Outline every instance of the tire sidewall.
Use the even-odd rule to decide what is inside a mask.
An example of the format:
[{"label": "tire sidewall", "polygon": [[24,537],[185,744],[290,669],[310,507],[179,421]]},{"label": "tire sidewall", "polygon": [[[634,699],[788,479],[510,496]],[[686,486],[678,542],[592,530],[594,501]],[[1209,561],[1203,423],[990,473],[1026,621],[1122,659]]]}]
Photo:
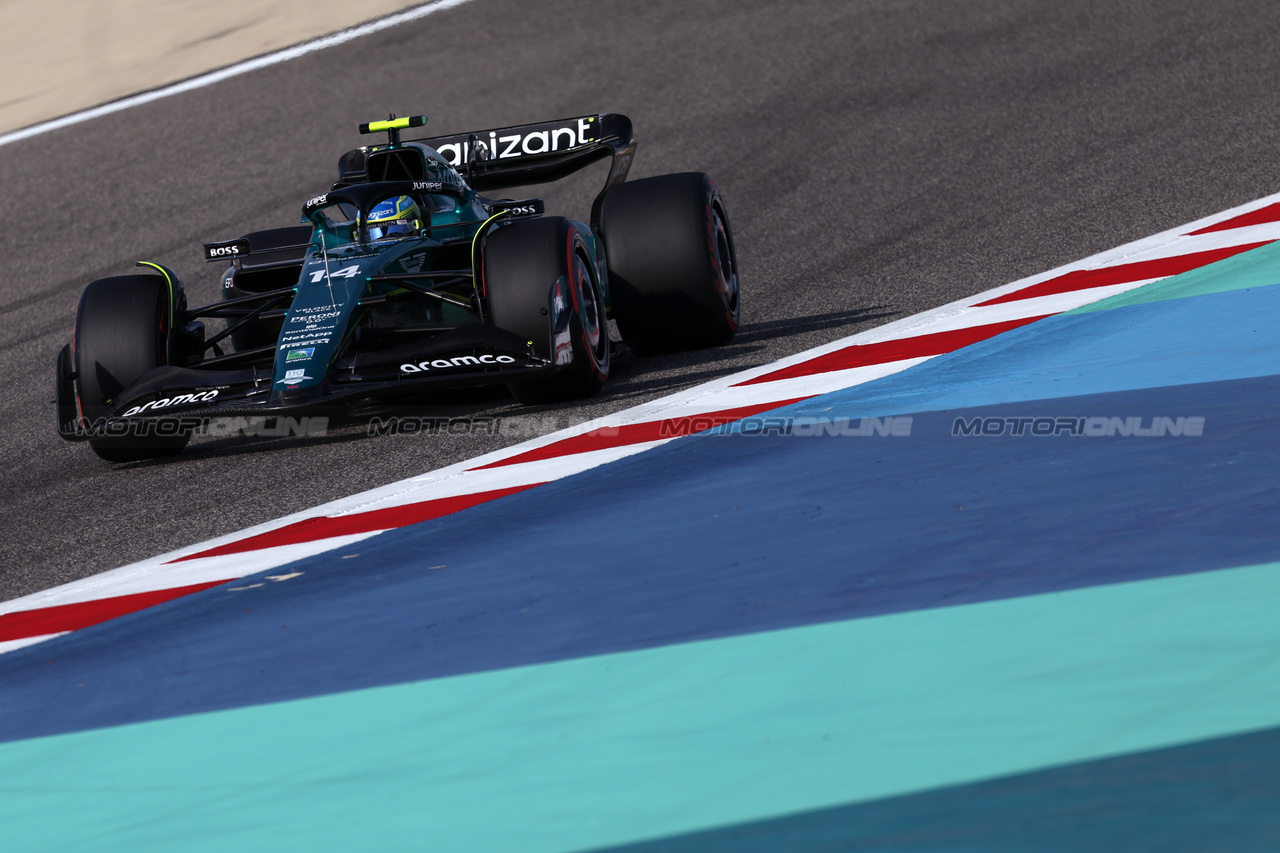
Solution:
[{"label": "tire sidewall", "polygon": [[[575,232],[570,267],[568,286],[572,301],[573,314],[570,320],[570,328],[574,343],[574,360],[582,362],[584,371],[592,374],[590,381],[602,384],[607,380],[610,368],[610,344],[603,292],[592,264],[583,237]],[[594,314],[598,337],[596,347],[592,346],[586,324],[588,311]],[[579,266],[586,280],[585,285],[590,290],[591,305],[583,305],[582,288],[578,281]]]},{"label": "tire sidewall", "polygon": [[[718,187],[708,178],[708,191],[706,201],[709,263],[717,279],[723,278],[732,280],[733,295],[731,299],[725,299],[717,292],[717,303],[724,313],[725,324],[735,334],[739,326],[741,301],[738,280],[737,259],[732,230]],[[720,235],[717,220],[722,226],[726,243],[728,264],[722,266],[721,251],[719,244]]]},{"label": "tire sidewall", "polygon": [[[591,260],[592,256],[581,225],[560,216],[517,221],[499,228],[485,240],[481,275],[492,324],[534,342],[534,351],[544,358],[555,358],[550,337],[556,315],[552,295],[557,283],[569,314],[568,329],[572,351],[572,360],[551,377],[510,383],[509,387],[518,400],[527,403],[545,403],[588,396],[598,391],[609,375],[610,353],[603,287]],[[592,348],[583,315],[589,308],[579,284],[590,288],[590,299],[595,308],[599,337],[597,346]],[[585,281],[579,282],[579,273],[585,274]]]}]

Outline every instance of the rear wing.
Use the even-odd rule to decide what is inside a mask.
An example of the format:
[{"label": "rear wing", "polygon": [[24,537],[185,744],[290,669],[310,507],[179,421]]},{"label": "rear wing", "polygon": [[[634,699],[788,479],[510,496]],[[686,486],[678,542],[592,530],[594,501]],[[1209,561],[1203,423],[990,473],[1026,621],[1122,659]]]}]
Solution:
[{"label": "rear wing", "polygon": [[[424,139],[406,140],[402,145],[423,144],[436,150],[461,173],[475,190],[482,193],[515,187],[557,181],[595,162],[612,156],[612,163],[605,185],[593,204],[592,225],[598,225],[599,211],[607,191],[625,180],[634,155],[636,144],[630,119],[620,114],[596,114],[534,124],[520,125]],[[366,180],[365,161],[370,149],[358,149],[345,155],[340,162],[340,183],[353,183]]]},{"label": "rear wing", "polygon": [[[524,185],[556,181],[592,163],[612,155],[616,161],[624,154],[635,150],[635,141],[630,120],[625,116],[614,114],[600,114],[527,125],[522,125],[419,140],[437,151],[464,174],[475,189],[482,192]],[[624,176],[631,163],[628,156],[622,170]]]}]

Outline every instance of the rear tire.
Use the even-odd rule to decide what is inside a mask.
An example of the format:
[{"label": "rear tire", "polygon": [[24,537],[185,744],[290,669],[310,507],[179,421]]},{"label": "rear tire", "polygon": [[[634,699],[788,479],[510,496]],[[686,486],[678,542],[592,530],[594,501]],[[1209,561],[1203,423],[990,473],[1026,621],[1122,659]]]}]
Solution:
[{"label": "rear tire", "polygon": [[[92,282],[84,291],[77,310],[73,355],[77,375],[76,384],[80,413],[89,426],[106,417],[119,394],[146,372],[165,364],[170,320],[169,291],[164,281],[156,276],[137,275],[103,279]],[[89,442],[95,453],[107,461],[122,462],[166,456],[180,452],[190,439],[190,434],[175,437],[129,436],[92,438]]]},{"label": "rear tire", "polygon": [[714,346],[728,342],[738,330],[739,316],[738,266],[727,215],[715,183],[704,173],[683,173],[654,177],[621,184],[610,191],[603,202],[600,227],[606,250],[612,311],[624,339],[640,353],[665,352]]},{"label": "rear tire", "polygon": [[553,376],[543,379],[509,383],[510,392],[520,403],[537,404],[587,397],[599,391],[609,375],[610,348],[604,302],[583,237],[567,218],[551,217],[517,222],[497,229],[487,238],[483,263],[483,280],[491,319],[495,326],[517,333],[532,343],[537,355],[554,360],[549,338],[554,308],[552,292],[559,280],[567,312],[567,327],[572,347],[572,361]]}]

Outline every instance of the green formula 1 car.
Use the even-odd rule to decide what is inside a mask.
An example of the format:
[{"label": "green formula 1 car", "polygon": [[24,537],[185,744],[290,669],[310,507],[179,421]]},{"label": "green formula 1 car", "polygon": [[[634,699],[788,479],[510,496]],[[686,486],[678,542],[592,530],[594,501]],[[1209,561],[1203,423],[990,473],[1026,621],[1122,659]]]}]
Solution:
[{"label": "green formula 1 car", "polygon": [[[85,440],[105,460],[125,461],[176,453],[188,442],[193,426],[217,416],[277,416],[340,412],[378,400],[464,386],[504,382],[519,401],[540,404],[591,395],[609,378],[611,348],[606,321],[612,317],[629,346],[641,353],[711,346],[727,342],[737,330],[740,298],[732,232],[717,185],[704,173],[673,174],[625,182],[636,146],[629,118],[605,114],[435,138],[402,141],[400,131],[424,126],[425,115],[362,124],[362,133],[387,133],[387,141],[343,154],[334,188],[302,205],[303,224],[204,245],[206,260],[230,263],[222,279],[223,301],[190,309],[179,276],[159,263],[140,262],[146,273],[93,281],[78,303],[74,339],[57,356],[58,433],[68,440]],[[541,199],[492,199],[479,194],[557,180],[603,158],[613,158],[605,185],[592,205],[590,224],[545,214]],[[216,335],[205,331],[210,318],[227,323]]]}]

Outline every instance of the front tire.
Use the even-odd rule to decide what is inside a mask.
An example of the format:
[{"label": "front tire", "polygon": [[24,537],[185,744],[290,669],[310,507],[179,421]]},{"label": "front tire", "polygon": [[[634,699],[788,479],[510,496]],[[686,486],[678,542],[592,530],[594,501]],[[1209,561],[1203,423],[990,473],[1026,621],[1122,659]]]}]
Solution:
[{"label": "front tire", "polygon": [[[497,229],[487,239],[484,255],[483,281],[491,319],[495,326],[517,333],[532,343],[537,355],[553,360],[565,353],[551,352],[551,325],[558,317],[562,326],[560,338],[568,337],[572,359],[556,375],[543,379],[509,383],[510,392],[520,403],[533,404],[556,402],[589,396],[599,391],[609,375],[610,347],[604,301],[599,283],[592,272],[585,240],[568,218],[552,217],[517,222]],[[557,288],[561,308],[557,308]]]},{"label": "front tire", "polygon": [[[84,291],[77,310],[73,354],[75,364],[77,397],[83,421],[90,427],[108,416],[118,395],[143,374],[167,362],[167,344],[170,327],[169,291],[165,283],[156,276],[137,275],[102,279],[92,282]],[[138,436],[118,436],[90,438],[90,447],[103,459],[113,462],[124,462],[166,456],[180,452],[190,438],[188,434],[174,437]]]},{"label": "front tire", "polygon": [[667,352],[726,344],[738,330],[740,303],[737,259],[725,207],[715,183],[704,173],[681,173],[654,177],[621,184],[608,192],[601,210],[601,232],[605,244],[612,309],[623,337],[638,353]]}]

